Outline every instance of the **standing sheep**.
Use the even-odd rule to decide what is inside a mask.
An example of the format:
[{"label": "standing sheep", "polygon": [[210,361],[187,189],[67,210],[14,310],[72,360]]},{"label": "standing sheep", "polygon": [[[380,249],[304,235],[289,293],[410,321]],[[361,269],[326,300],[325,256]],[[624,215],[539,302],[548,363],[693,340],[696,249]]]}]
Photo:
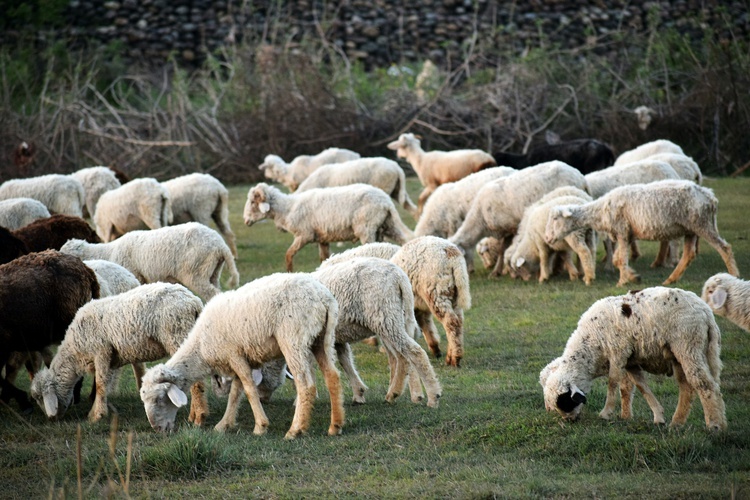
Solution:
[{"label": "standing sheep", "polygon": [[243,388],[255,418],[254,435],[266,434],[269,421],[264,412],[251,370],[273,359],[284,357],[294,378],[298,398],[293,422],[285,438],[292,439],[308,430],[316,391],[312,359],[316,360],[324,375],[331,401],[331,420],[328,435],[340,435],[344,422],[343,394],[334,354],[335,330],[339,314],[337,302],[329,290],[311,276],[303,274],[273,274],[253,281],[236,290],[223,293],[208,303],[185,341],[171,359],[148,370],[144,376],[140,393],[149,421],[154,429],[164,432],[173,429],[177,410],[187,402],[185,392],[190,385],[212,374],[233,378],[225,414],[214,429],[223,432],[235,427],[239,400]]},{"label": "standing sheep", "polygon": [[668,153],[684,154],[682,148],[678,145],[668,140],[660,139],[643,144],[633,149],[624,152],[617,157],[614,163],[615,166],[635,162],[657,154]]},{"label": "standing sheep", "polygon": [[739,279],[726,273],[720,273],[711,277],[705,282],[702,292],[702,298],[711,308],[715,314],[725,317],[729,320],[743,329],[750,332],[750,282]]},{"label": "standing sheep", "polygon": [[96,166],[79,170],[69,175],[81,183],[84,189],[85,195],[85,203],[83,211],[83,217],[93,218],[96,208],[99,199],[104,192],[119,188],[121,184],[113,170],[108,167],[102,166]]},{"label": "standing sheep", "polygon": [[44,204],[34,199],[28,198],[11,198],[9,199],[0,201],[0,226],[10,230],[18,229],[38,219],[50,217],[50,212]]},{"label": "standing sheep", "polygon": [[105,192],[100,196],[93,218],[97,233],[104,243],[110,242],[128,232],[141,229],[156,229],[168,226],[172,222],[173,218],[169,194],[167,190],[153,178],[141,178],[129,182],[116,189]]},{"label": "standing sheep", "polygon": [[694,182],[697,184],[702,184],[703,178],[701,170],[695,161],[691,158],[683,154],[675,153],[659,153],[648,157],[649,160],[660,161],[667,163],[673,168],[680,178]]},{"label": "standing sheep", "polygon": [[81,239],[91,243],[101,243],[100,239],[88,223],[83,218],[60,214],[56,214],[51,217],[37,220],[28,225],[13,231],[13,235],[24,242],[29,252],[37,252],[49,249],[59,250],[69,239]]},{"label": "standing sheep", "polygon": [[404,225],[392,201],[383,191],[368,185],[360,184],[338,187],[313,189],[301,193],[285,194],[276,188],[260,182],[249,191],[243,214],[245,224],[249,226],[262,219],[271,218],[279,229],[293,233],[295,238],[285,255],[287,272],[293,271],[293,257],[306,243],[318,242],[321,261],[329,257],[329,242],[358,240],[364,243],[380,241],[386,236],[401,244],[413,237],[413,233]]},{"label": "standing sheep", "polygon": [[356,152],[340,148],[329,148],[313,156],[309,155],[302,155],[295,158],[292,162],[288,164],[277,155],[267,155],[263,163],[258,168],[263,171],[266,178],[284,185],[293,193],[303,181],[315,170],[324,165],[344,162],[360,158],[360,155]]},{"label": "standing sheep", "polygon": [[499,165],[503,165],[519,169],[527,168],[538,164],[556,160],[561,161],[575,168],[584,174],[590,173],[612,165],[615,160],[613,152],[609,146],[595,139],[578,139],[554,144],[547,144],[533,148],[524,154],[515,154],[498,151],[494,152],[493,156]]},{"label": "standing sheep", "polygon": [[679,398],[677,408],[672,419],[672,425],[682,425],[686,422],[694,394],[698,393],[703,407],[707,428],[721,431],[727,427],[724,404],[719,386],[721,369],[720,350],[721,335],[710,308],[693,293],[685,290],[655,287],[621,296],[608,297],[595,302],[581,317],[560,358],[554,361],[556,368],[542,371],[545,406],[549,412],[555,410],[566,420],[577,420],[595,377],[609,375],[607,403],[599,416],[608,420],[613,413],[617,389],[629,370],[638,373],[641,369],[653,373],[666,373],[672,369],[679,386]]},{"label": "standing sheep", "polygon": [[52,174],[42,176],[23,179],[15,179],[9,180],[0,185],[0,200],[23,197],[35,199],[45,205],[50,212],[82,217],[85,204],[85,196],[84,189],[79,181],[67,175]]}]

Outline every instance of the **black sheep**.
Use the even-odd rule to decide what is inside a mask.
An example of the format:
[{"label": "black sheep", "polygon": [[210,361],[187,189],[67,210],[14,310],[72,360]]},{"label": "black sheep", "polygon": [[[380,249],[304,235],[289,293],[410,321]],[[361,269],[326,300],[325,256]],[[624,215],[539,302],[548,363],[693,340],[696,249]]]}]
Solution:
[{"label": "black sheep", "polygon": [[29,252],[38,252],[49,249],[59,250],[69,239],[81,239],[91,243],[102,243],[100,239],[92,227],[83,219],[79,217],[60,214],[56,214],[48,218],[39,219],[23,227],[13,231],[13,235],[25,243]]},{"label": "black sheep", "polygon": [[594,139],[578,139],[555,144],[548,144],[534,148],[525,154],[517,154],[501,152],[492,153],[498,165],[507,166],[520,169],[546,162],[556,160],[562,161],[575,168],[585,175],[592,172],[612,165],[615,159],[612,149],[604,143]]}]

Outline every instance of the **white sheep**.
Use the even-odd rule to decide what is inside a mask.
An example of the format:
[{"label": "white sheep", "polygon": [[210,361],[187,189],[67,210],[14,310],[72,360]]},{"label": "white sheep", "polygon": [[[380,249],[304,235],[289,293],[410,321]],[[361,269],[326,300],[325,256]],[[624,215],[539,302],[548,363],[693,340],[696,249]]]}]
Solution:
[{"label": "white sheep", "polygon": [[294,255],[307,243],[318,242],[321,261],[329,257],[329,242],[358,240],[364,243],[379,241],[386,237],[402,244],[413,237],[413,233],[403,224],[394,204],[387,194],[372,186],[361,184],[337,187],[312,189],[301,193],[285,194],[275,187],[260,183],[249,190],[243,214],[245,224],[249,226],[262,219],[271,218],[279,229],[293,233],[295,238],[285,255],[287,271],[292,272]]},{"label": "white sheep", "polygon": [[141,284],[135,276],[126,268],[114,262],[101,259],[91,259],[83,261],[85,265],[94,271],[100,286],[100,297],[107,297],[126,292],[140,285]]},{"label": "white sheep", "polygon": [[[501,254],[504,246],[503,242],[492,236],[480,239],[475,248],[477,253],[480,257],[485,268],[486,269],[492,269],[496,266],[498,258],[504,258]],[[505,249],[506,253],[512,250],[512,245]]]},{"label": "white sheep", "polygon": [[23,197],[37,200],[44,204],[50,212],[73,216],[82,217],[85,204],[85,196],[84,189],[79,181],[67,175],[53,174],[23,179],[15,179],[9,180],[0,185],[0,200]]},{"label": "white sheep", "polygon": [[684,251],[679,263],[664,283],[669,284],[679,279],[695,256],[698,236],[705,239],[721,256],[730,274],[738,276],[739,272],[730,245],[720,237],[716,223],[718,201],[711,190],[686,180],[668,180],[644,184],[627,185],[615,189],[598,199],[583,205],[555,207],[551,210],[544,238],[551,245],[571,232],[581,228],[589,227],[609,235],[617,244],[613,261],[620,272],[619,287],[638,279],[638,275],[628,265],[628,249],[633,239],[664,241],[684,237]]},{"label": "white sheep", "polygon": [[616,165],[597,171],[585,175],[591,196],[595,199],[600,197],[615,188],[623,185],[636,184],[642,184],[662,180],[681,178],[669,163],[648,158],[630,163]]},{"label": "white sheep", "polygon": [[51,214],[45,205],[36,199],[20,197],[22,198],[12,198],[0,201],[0,227],[13,231],[29,224],[38,219],[51,217]]},{"label": "white sheep", "polygon": [[157,229],[167,226],[172,222],[173,218],[169,193],[159,182],[152,178],[141,178],[130,181],[118,188],[103,193],[100,197],[93,218],[96,231],[103,242],[110,242],[128,232],[143,229]]},{"label": "white sheep", "polygon": [[[494,236],[505,244],[507,238],[514,235],[527,207],[555,188],[565,186],[572,186],[588,192],[587,180],[578,170],[560,161],[551,161],[521,170],[491,182],[481,189],[476,195],[469,211],[461,227],[449,240],[460,248],[464,253],[473,249],[477,242],[484,236]],[[498,276],[503,270],[503,259],[499,258],[490,276]]]},{"label": "white sheep", "polygon": [[[608,374],[607,404],[600,414],[601,418],[610,419],[614,411],[617,389],[627,372],[638,374],[641,370],[653,373],[668,373],[672,369],[679,386],[679,398],[677,408],[672,419],[672,425],[683,425],[687,419],[694,393],[698,393],[702,404],[707,428],[714,430],[726,429],[725,407],[720,390],[720,375],[722,364],[720,358],[721,334],[710,308],[694,293],[679,289],[655,287],[621,296],[608,297],[595,302],[580,318],[577,328],[572,334],[560,359],[554,361],[556,369],[542,370],[540,380],[543,384],[545,406],[549,412],[555,410],[566,420],[577,420],[595,378]],[[663,421],[654,411],[655,422]]]},{"label": "white sheep", "polygon": [[617,157],[614,163],[615,166],[630,163],[641,160],[656,154],[667,153],[671,153],[684,154],[682,148],[678,145],[668,140],[660,139],[643,144],[633,149],[624,152]]},{"label": "white sheep", "polygon": [[140,394],[152,427],[160,431],[173,430],[177,409],[187,403],[185,392],[190,385],[212,374],[233,378],[225,414],[214,429],[221,432],[235,427],[239,400],[243,389],[250,403],[255,419],[254,435],[266,434],[269,422],[260,402],[252,370],[273,359],[284,357],[293,376],[297,392],[297,401],[294,418],[285,438],[292,439],[305,432],[309,426],[316,390],[312,359],[316,360],[324,375],[331,401],[331,421],[328,431],[329,435],[340,435],[344,422],[343,395],[339,373],[335,366],[334,341],[339,312],[336,300],[328,289],[309,274],[274,274],[251,282],[236,290],[223,293],[209,302],[181,347],[167,362],[153,367],[145,373]]},{"label": "white sheep", "polygon": [[341,148],[329,148],[315,155],[302,155],[295,158],[291,163],[287,164],[283,159],[276,155],[267,155],[263,163],[258,168],[263,171],[266,178],[284,185],[292,192],[296,190],[302,181],[304,181],[314,170],[324,165],[344,162],[360,158],[359,154],[353,151]]},{"label": "white sheep", "polygon": [[373,157],[369,158],[361,158],[340,163],[324,165],[312,172],[299,186],[296,192],[301,192],[316,188],[343,186],[360,183],[374,186],[382,190],[392,198],[396,204],[402,206],[411,214],[416,217],[417,213],[417,208],[413,203],[406,190],[406,184],[404,171],[395,161],[380,157]]},{"label": "white sheep", "polygon": [[702,184],[703,178],[701,170],[695,161],[690,157],[683,154],[675,153],[659,153],[648,157],[647,159],[652,160],[662,161],[669,164],[673,168],[680,178],[692,181],[698,184]]},{"label": "white sheep", "polygon": [[726,273],[719,273],[709,278],[704,284],[702,292],[702,298],[711,308],[715,314],[725,317],[732,322],[745,330],[750,332],[750,282],[739,279]]},{"label": "white sheep", "polygon": [[484,151],[476,149],[467,150],[467,149],[448,151],[434,151],[426,152],[422,149],[420,140],[414,134],[406,133],[400,135],[398,139],[388,144],[388,148],[396,151],[398,158],[404,158],[412,166],[424,188],[418,199],[418,210],[420,214],[427,199],[439,185],[449,182],[453,182],[463,178],[470,174],[496,165],[494,158]]},{"label": "white sheep", "polygon": [[117,263],[132,272],[141,283],[151,283],[159,281],[179,282],[207,301],[221,291],[219,281],[224,264],[227,265],[230,275],[228,286],[233,289],[239,282],[239,276],[231,251],[218,233],[202,224],[194,222],[147,231],[132,231],[109,243],[92,244],[76,239],[70,240],[61,247],[61,252],[71,254],[83,259],[103,259]]},{"label": "white sheep", "polygon": [[193,173],[163,182],[162,185],[169,193],[173,218],[172,224],[179,224],[191,221],[196,221],[209,227],[212,219],[236,259],[237,251],[235,237],[229,222],[228,190],[219,180],[209,174]]},{"label": "white sheep", "polygon": [[84,217],[93,218],[96,208],[99,199],[104,192],[119,188],[121,184],[113,170],[105,166],[94,166],[96,167],[83,168],[69,175],[78,180],[83,186],[85,194],[85,203],[83,213]]},{"label": "white sheep", "polygon": [[[161,283],[140,286],[118,295],[91,301],[79,309],[67,330],[63,341],[49,368],[39,372],[32,382],[30,393],[49,418],[61,417],[72,402],[74,386],[86,372],[95,371],[96,397],[88,418],[94,423],[107,415],[107,389],[112,369],[117,369],[127,364],[154,361],[176,352],[185,339],[203,308],[201,300],[181,285]],[[199,426],[208,414],[202,382],[197,380],[192,392],[193,400],[191,417]]]}]

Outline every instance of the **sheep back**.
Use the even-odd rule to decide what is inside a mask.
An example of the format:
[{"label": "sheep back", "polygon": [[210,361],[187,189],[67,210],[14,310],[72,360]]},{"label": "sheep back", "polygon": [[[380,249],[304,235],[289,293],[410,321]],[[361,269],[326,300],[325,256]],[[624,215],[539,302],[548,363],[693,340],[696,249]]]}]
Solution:
[{"label": "sheep back", "polygon": [[9,180],[0,185],[0,200],[23,197],[35,199],[45,205],[50,212],[82,217],[85,203],[85,195],[83,187],[79,181],[67,175],[52,174],[42,176],[23,179],[15,179]]},{"label": "sheep back", "polygon": [[100,239],[88,223],[83,218],[60,214],[56,214],[48,218],[40,219],[15,231],[14,235],[25,242],[29,252],[38,252],[49,249],[59,250],[69,239],[81,239],[91,243],[101,243]]},{"label": "sheep back", "polygon": [[49,217],[51,214],[45,205],[39,201],[31,198],[12,198],[0,201],[0,227],[11,230],[15,230],[27,225],[38,219]]}]

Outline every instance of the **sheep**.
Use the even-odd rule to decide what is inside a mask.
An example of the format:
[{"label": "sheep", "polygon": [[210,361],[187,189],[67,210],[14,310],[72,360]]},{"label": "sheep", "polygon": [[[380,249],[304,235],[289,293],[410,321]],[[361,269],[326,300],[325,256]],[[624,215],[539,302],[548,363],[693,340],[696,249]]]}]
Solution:
[{"label": "sheep", "polygon": [[353,151],[347,149],[337,148],[329,148],[313,156],[307,155],[302,155],[295,158],[291,163],[287,164],[278,155],[267,155],[264,160],[264,163],[258,167],[264,174],[266,178],[284,185],[292,192],[296,190],[302,181],[304,181],[314,170],[324,165],[344,162],[360,158],[359,154]]},{"label": "sheep", "polygon": [[234,234],[230,226],[229,217],[228,190],[219,180],[209,174],[193,173],[162,182],[162,186],[168,191],[170,197],[173,220],[170,224],[179,224],[191,221],[195,221],[209,226],[212,219],[229,247],[233,256],[237,259],[237,249]]},{"label": "sheep", "polygon": [[620,271],[619,287],[638,279],[638,275],[628,265],[628,249],[633,238],[661,241],[684,237],[684,251],[679,263],[664,283],[669,284],[678,280],[695,257],[697,237],[704,238],[721,256],[730,274],[737,276],[739,272],[730,245],[720,237],[716,223],[718,204],[712,190],[684,180],[667,180],[644,184],[638,184],[622,186],[591,202],[576,206],[565,205],[556,207],[551,210],[545,232],[545,242],[552,244],[576,229],[588,227],[607,234],[617,243],[613,261]]},{"label": "sheep", "polygon": [[393,199],[395,203],[403,207],[412,215],[416,217],[417,213],[417,208],[413,203],[406,190],[406,185],[404,170],[394,161],[380,157],[362,158],[340,163],[324,165],[314,171],[299,185],[296,192],[301,192],[316,188],[343,186],[359,183],[371,185],[381,189]]},{"label": "sheep", "polygon": [[594,199],[599,198],[616,187],[631,184],[642,184],[662,180],[681,178],[671,166],[666,162],[654,160],[650,157],[630,163],[617,165],[585,175],[589,188],[589,192]]},{"label": "sheep", "polygon": [[668,140],[660,139],[643,144],[633,149],[623,152],[615,159],[614,166],[630,163],[644,159],[653,155],[664,153],[669,153],[684,154],[682,148],[678,145]]},{"label": "sheep", "polygon": [[[464,253],[471,250],[483,236],[493,236],[504,243],[501,255],[504,253],[505,239],[515,234],[526,207],[532,204],[548,192],[560,186],[572,186],[588,192],[586,179],[579,171],[562,162],[554,161],[530,167],[494,181],[483,187],[476,195],[469,211],[461,227],[449,240],[460,248]],[[497,276],[503,271],[503,259],[499,258],[490,276]]]},{"label": "sheep", "polygon": [[468,273],[461,251],[447,240],[431,236],[417,237],[402,247],[380,243],[370,244],[348,250],[325,261],[321,267],[335,264],[351,258],[364,256],[387,258],[404,270],[409,278],[414,293],[415,315],[431,353],[438,358],[442,355],[439,345],[439,336],[431,316],[436,316],[445,329],[448,342],[447,365],[459,367],[464,354],[463,343],[463,312],[471,307],[471,299]]},{"label": "sheep", "polygon": [[[63,341],[49,368],[41,370],[34,378],[31,385],[31,395],[50,419],[62,417],[73,399],[74,386],[86,372],[95,372],[96,397],[88,416],[90,422],[97,422],[107,415],[107,389],[112,370],[126,365],[153,361],[175,353],[186,337],[203,308],[201,300],[180,284],[155,283],[140,286],[120,294],[90,302],[79,309],[67,330]],[[192,391],[191,421],[201,426],[208,413],[202,382],[198,380]]]},{"label": "sheep", "polygon": [[13,231],[13,235],[24,242],[29,252],[37,252],[49,249],[59,250],[69,239],[81,239],[91,243],[102,243],[100,239],[88,223],[83,218],[59,214],[55,214],[48,218],[40,219],[28,225]]},{"label": "sheep", "polygon": [[648,157],[647,159],[664,162],[670,165],[675,171],[680,178],[692,181],[698,184],[702,184],[703,178],[701,170],[695,161],[690,157],[683,154],[675,153],[659,153]]},{"label": "sheep", "polygon": [[29,198],[12,198],[0,201],[0,226],[10,230],[18,229],[38,219],[50,217],[50,212],[44,204],[37,200]]},{"label": "sheep", "polygon": [[324,375],[331,402],[331,419],[328,435],[340,435],[344,422],[343,394],[339,373],[335,366],[334,344],[339,312],[338,304],[330,291],[310,275],[278,273],[249,282],[237,290],[225,292],[209,302],[185,341],[167,362],[150,368],[144,376],[140,393],[151,427],[162,432],[173,430],[177,409],[186,404],[186,387],[212,374],[233,378],[225,414],[214,429],[222,433],[236,426],[238,403],[243,387],[255,417],[254,435],[266,434],[269,423],[262,406],[251,370],[273,359],[284,357],[294,378],[298,399],[292,424],[285,437],[291,440],[308,430],[316,391],[312,360],[316,360]]},{"label": "sheep", "polygon": [[711,308],[715,314],[725,317],[732,322],[745,330],[750,332],[750,282],[739,279],[726,273],[719,273],[709,278],[704,284],[701,297]]},{"label": "sheep", "polygon": [[[475,248],[476,252],[480,257],[485,268],[486,269],[492,269],[496,266],[498,258],[504,258],[501,254],[503,247],[503,242],[491,236],[480,239]],[[506,253],[512,248],[508,247]]]},{"label": "sheep", "polygon": [[93,218],[97,233],[104,243],[110,242],[128,232],[145,228],[156,229],[168,226],[173,219],[169,193],[159,182],[152,178],[141,178],[128,182],[120,187],[103,193],[100,197]]},{"label": "sheep", "polygon": [[15,236],[12,231],[2,227],[0,227],[0,264],[4,264],[12,261],[20,257],[29,253],[28,248],[24,241]]},{"label": "sheep", "polygon": [[0,185],[0,200],[23,197],[35,199],[45,205],[50,212],[82,217],[85,200],[84,188],[79,181],[67,175],[52,174],[42,176],[23,179],[15,179],[9,180]]},{"label": "sheep", "polygon": [[555,160],[561,161],[577,169],[584,175],[612,165],[615,159],[612,149],[607,145],[595,139],[578,139],[555,144],[547,144],[533,148],[524,154],[515,154],[498,151],[492,153],[498,164],[520,169]]},{"label": "sheep", "polygon": [[92,244],[78,239],[69,240],[60,251],[85,259],[102,259],[114,262],[128,269],[142,283],[152,283],[158,281],[179,282],[207,301],[221,291],[219,281],[224,264],[227,265],[230,275],[228,286],[233,289],[239,282],[239,276],[234,259],[227,245],[217,232],[196,221],[183,224],[146,231],[132,231],[109,243]]},{"label": "sheep", "polygon": [[[94,272],[83,264],[80,259],[53,250],[24,255],[9,263],[0,265],[0,369],[5,365],[11,353],[41,351],[51,345],[62,341],[66,329],[80,307],[93,298],[99,298],[100,289]],[[1,400],[7,402],[14,397],[24,411],[32,407],[25,394],[4,378],[0,378]]]},{"label": "sheep", "polygon": [[312,189],[301,193],[285,194],[278,189],[261,182],[249,190],[243,214],[245,224],[249,226],[262,219],[271,218],[279,229],[294,233],[295,237],[285,256],[287,272],[293,272],[293,257],[306,243],[318,242],[321,262],[329,257],[329,243],[359,239],[363,244],[381,240],[386,236],[401,244],[413,238],[413,234],[403,223],[391,199],[382,191],[369,185],[359,184],[337,187]]},{"label": "sheep", "polygon": [[[663,287],[654,287],[624,295],[604,298],[596,302],[581,316],[576,329],[569,339],[561,358],[553,362],[557,367],[539,375],[543,386],[545,406],[548,411],[556,410],[566,420],[577,420],[595,378],[608,374],[607,402],[599,416],[609,420],[613,412],[616,399],[615,392],[628,371],[637,377],[641,370],[653,373],[668,373],[672,369],[679,386],[679,401],[670,425],[683,425],[687,419],[694,393],[698,392],[703,408],[707,427],[712,430],[721,430],[727,427],[724,404],[720,390],[720,375],[722,364],[720,358],[721,334],[710,308],[693,292]],[[654,410],[655,422],[664,420]]]},{"label": "sheep", "polygon": [[350,343],[376,335],[387,352],[391,369],[390,384],[385,400],[391,403],[403,392],[407,371],[416,389],[412,389],[412,401],[419,401],[423,395],[419,381],[424,384],[428,398],[427,406],[437,407],[441,393],[441,388],[426,353],[413,339],[413,333],[417,327],[414,311],[414,297],[409,278],[403,270],[394,263],[377,258],[359,257],[323,267],[311,274],[331,291],[339,304],[339,319],[335,333],[335,348],[340,362],[350,382],[354,403],[361,404],[365,402],[364,393],[367,388],[360,378],[354,365]]},{"label": "sheep", "polygon": [[422,212],[424,205],[428,198],[439,185],[461,179],[472,173],[497,165],[494,158],[486,152],[476,149],[471,150],[435,151],[425,152],[422,148],[418,137],[410,133],[400,134],[396,141],[390,142],[387,146],[390,150],[395,150],[398,158],[404,158],[412,166],[424,188],[418,199],[418,215]]},{"label": "sheep", "polygon": [[85,204],[83,208],[83,217],[92,218],[95,212],[98,201],[103,193],[120,187],[121,183],[113,170],[108,167],[102,166],[94,166],[96,167],[83,168],[69,175],[78,180],[83,186],[85,194]]}]

